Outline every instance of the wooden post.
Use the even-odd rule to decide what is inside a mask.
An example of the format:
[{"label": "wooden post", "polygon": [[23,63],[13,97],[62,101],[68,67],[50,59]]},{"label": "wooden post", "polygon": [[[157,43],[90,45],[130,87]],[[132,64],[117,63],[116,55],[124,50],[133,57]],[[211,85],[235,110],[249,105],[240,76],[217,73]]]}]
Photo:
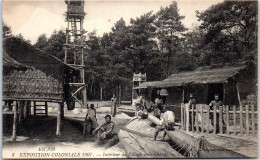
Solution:
[{"label": "wooden post", "polygon": [[18,105],[19,111],[19,123],[23,122],[22,121],[23,116],[22,118],[23,115],[23,111],[24,107],[23,109],[24,105],[24,101],[19,101]]},{"label": "wooden post", "polygon": [[209,134],[209,127],[210,119],[209,121],[210,108],[211,107],[207,106],[207,116],[206,114],[207,120],[206,121],[207,127],[206,125],[207,129],[206,133]]},{"label": "wooden post", "polygon": [[181,126],[183,130],[184,128],[184,122],[183,117],[184,119],[183,110],[184,107],[182,106],[185,104],[181,103]]},{"label": "wooden post", "polygon": [[27,119],[28,113],[28,101],[25,101],[24,108],[24,112],[23,113],[24,119]]},{"label": "wooden post", "polygon": [[203,105],[201,105],[201,110],[200,108],[201,114],[201,132],[204,133],[203,124]]},{"label": "wooden post", "polygon": [[46,101],[45,103],[45,115],[47,118],[48,114],[48,106]]},{"label": "wooden post", "polygon": [[198,119],[198,106],[196,106],[196,114],[195,121],[196,131],[198,134],[199,130]]},{"label": "wooden post", "polygon": [[33,108],[34,106],[34,116],[36,116],[36,102],[35,101],[33,102],[34,104]]},{"label": "wooden post", "polygon": [[247,104],[246,106],[246,133],[248,137],[249,133],[249,114],[248,110],[249,106]]},{"label": "wooden post", "polygon": [[14,116],[13,117],[13,126],[12,137],[12,141],[15,142],[16,142],[16,136],[17,122],[17,115],[18,101],[16,101],[16,106],[13,107],[13,112]]},{"label": "wooden post", "polygon": [[216,106],[214,104],[214,114],[213,112],[214,117],[213,128],[214,126],[213,130],[213,134],[216,134],[216,127],[217,119],[216,110]]},{"label": "wooden post", "polygon": [[226,109],[226,114],[227,120],[226,124],[227,134],[229,135],[230,134],[229,131],[230,130],[229,127],[229,106],[227,104]]},{"label": "wooden post", "polygon": [[243,105],[242,104],[240,96],[240,93],[238,83],[236,83],[237,94],[239,103],[239,105]]},{"label": "wooden post", "polygon": [[194,132],[194,104],[192,104],[191,117],[191,124],[192,132]]},{"label": "wooden post", "polygon": [[186,111],[186,131],[189,131],[189,107],[186,103],[185,107]]},{"label": "wooden post", "polygon": [[254,105],[251,106],[251,110],[252,124],[252,135],[255,135],[255,116],[254,109]]},{"label": "wooden post", "polygon": [[220,134],[223,134],[223,106],[220,106],[219,109],[219,128]]},{"label": "wooden post", "polygon": [[243,107],[244,106],[240,105],[240,136],[243,136]]},{"label": "wooden post", "polygon": [[58,107],[57,116],[57,123],[56,134],[57,136],[61,136],[61,119],[62,115],[61,114],[64,103],[59,103]]},{"label": "wooden post", "polygon": [[186,128],[186,112],[185,103],[183,103],[183,126],[184,124],[183,130],[187,129]]},{"label": "wooden post", "polygon": [[233,121],[234,125],[233,123],[234,127],[234,135],[236,135],[236,125],[237,127],[236,122],[236,107],[237,106],[233,105]]}]

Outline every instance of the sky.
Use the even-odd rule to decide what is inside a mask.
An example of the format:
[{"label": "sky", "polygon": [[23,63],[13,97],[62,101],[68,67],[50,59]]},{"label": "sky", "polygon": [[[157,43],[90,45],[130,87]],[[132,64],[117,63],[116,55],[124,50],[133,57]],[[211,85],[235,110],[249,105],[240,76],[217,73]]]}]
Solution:
[{"label": "sky", "polygon": [[[51,0],[47,1],[39,0],[3,0],[2,7],[2,16],[3,22],[10,26],[14,35],[21,34],[23,35],[25,39],[30,40],[34,45],[39,35],[45,33],[49,38],[54,30],[66,29],[66,23],[64,14],[67,8],[65,2],[61,0]],[[115,0],[85,0],[85,4],[84,8],[86,13],[84,24],[84,29],[89,32],[96,30],[98,36],[102,36],[106,32],[110,32],[115,23],[122,17],[128,26],[130,23],[130,19],[138,17],[150,11],[156,12],[159,11],[161,6],[164,7],[171,4],[172,0],[127,0],[123,1]],[[184,26],[190,29],[195,24],[200,24],[197,20],[195,10],[203,11],[215,4],[221,2],[221,0],[176,0],[179,9],[179,13],[186,18],[182,21]]]}]

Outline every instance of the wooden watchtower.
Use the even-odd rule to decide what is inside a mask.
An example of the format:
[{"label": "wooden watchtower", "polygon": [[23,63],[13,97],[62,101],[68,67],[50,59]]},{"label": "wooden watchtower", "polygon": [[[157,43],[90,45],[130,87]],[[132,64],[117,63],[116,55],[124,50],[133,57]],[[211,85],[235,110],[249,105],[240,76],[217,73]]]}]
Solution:
[{"label": "wooden watchtower", "polygon": [[[80,70],[80,78],[75,78],[68,84],[75,89],[72,94],[72,97],[83,107],[85,108],[87,101],[87,96],[85,80],[85,75],[84,54],[84,33],[87,33],[86,32],[83,28],[83,23],[85,15],[84,8],[84,0],[64,0],[67,5],[67,12],[65,12],[66,20],[67,24],[66,33],[66,43],[64,44],[65,54],[64,62],[70,66],[71,66]],[[81,93],[82,101],[79,100],[77,95],[80,91]]]}]

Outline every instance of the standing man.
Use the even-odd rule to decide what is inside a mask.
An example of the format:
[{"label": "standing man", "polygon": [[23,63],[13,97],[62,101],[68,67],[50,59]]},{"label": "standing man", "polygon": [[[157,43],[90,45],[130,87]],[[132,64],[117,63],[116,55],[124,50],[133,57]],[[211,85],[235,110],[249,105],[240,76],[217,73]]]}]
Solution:
[{"label": "standing man", "polygon": [[94,104],[91,104],[90,107],[87,112],[85,120],[88,122],[92,123],[91,124],[90,134],[92,134],[92,132],[96,127],[97,129],[98,125],[96,117],[96,109],[94,108]]},{"label": "standing man", "polygon": [[162,118],[161,116],[161,121],[160,121],[158,126],[156,126],[154,137],[154,139],[155,141],[158,134],[160,131],[164,131],[163,137],[163,141],[166,135],[166,131],[170,130],[174,130],[175,120],[175,116],[173,112],[169,110],[168,111],[168,106],[165,106],[163,110],[163,113],[164,111]]},{"label": "standing man", "polygon": [[116,111],[117,99],[113,93],[113,97],[111,99],[111,113],[112,117],[115,117]]},{"label": "standing man", "polygon": [[[218,109],[219,111],[219,107],[224,105],[223,104],[223,103],[220,99],[219,101],[219,96],[220,95],[216,94],[215,93],[214,100],[211,101],[209,105],[210,109],[213,110],[214,110],[215,107],[217,111]],[[217,124],[216,122],[217,129],[218,131],[219,127],[219,116],[220,115],[216,114],[216,120]],[[212,112],[210,112],[210,118],[212,122],[213,127],[214,126],[213,121],[214,116]]]},{"label": "standing man", "polygon": [[[192,105],[194,105],[194,111],[196,108],[195,104],[196,106],[196,101],[194,97],[194,95],[192,92],[190,95],[190,99],[188,103],[189,107],[189,109],[192,109]],[[193,112],[193,115],[194,119],[192,119],[192,115],[190,113],[189,116],[189,122],[191,128],[192,126],[192,121],[195,127],[195,120],[196,112]]]}]

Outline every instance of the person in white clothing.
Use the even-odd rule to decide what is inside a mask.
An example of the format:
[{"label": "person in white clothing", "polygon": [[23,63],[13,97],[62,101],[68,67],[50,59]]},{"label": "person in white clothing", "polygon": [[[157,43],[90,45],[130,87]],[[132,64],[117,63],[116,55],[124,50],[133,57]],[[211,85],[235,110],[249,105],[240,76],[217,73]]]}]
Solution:
[{"label": "person in white clothing", "polygon": [[164,107],[164,112],[162,116],[158,126],[156,126],[154,137],[154,139],[155,141],[158,134],[160,131],[164,131],[163,137],[163,141],[166,135],[166,131],[170,130],[174,130],[175,120],[175,116],[173,112],[168,110],[168,107]]}]

